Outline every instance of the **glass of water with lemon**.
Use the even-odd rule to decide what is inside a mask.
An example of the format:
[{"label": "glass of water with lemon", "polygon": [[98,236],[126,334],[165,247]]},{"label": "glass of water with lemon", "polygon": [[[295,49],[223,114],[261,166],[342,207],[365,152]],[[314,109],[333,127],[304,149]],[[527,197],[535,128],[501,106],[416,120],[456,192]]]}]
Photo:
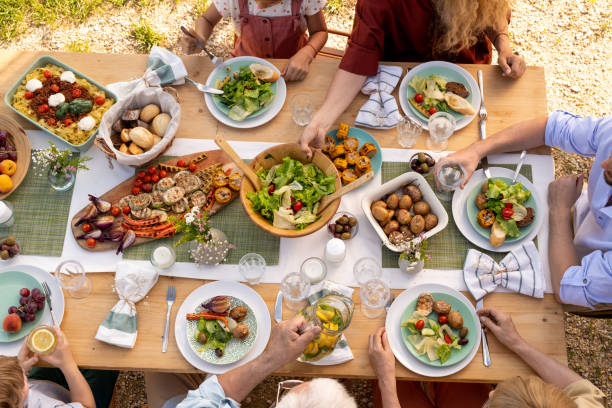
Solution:
[{"label": "glass of water with lemon", "polygon": [[33,353],[37,353],[39,355],[44,355],[52,353],[55,349],[57,341],[57,337],[53,328],[45,325],[42,325],[35,328],[29,335],[27,339],[27,346]]}]

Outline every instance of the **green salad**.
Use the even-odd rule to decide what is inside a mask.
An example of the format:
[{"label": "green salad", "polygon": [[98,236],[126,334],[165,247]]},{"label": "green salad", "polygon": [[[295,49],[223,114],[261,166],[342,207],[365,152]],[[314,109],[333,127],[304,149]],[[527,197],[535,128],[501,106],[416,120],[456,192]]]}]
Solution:
[{"label": "green salad", "polygon": [[513,185],[508,185],[504,180],[498,179],[489,179],[486,193],[484,193],[487,199],[485,207],[495,214],[495,219],[506,233],[507,236],[512,238],[520,236],[520,231],[518,227],[525,223],[526,217],[533,217],[532,213],[533,209],[529,210],[523,205],[531,196],[531,192],[523,187],[520,182]]},{"label": "green salad", "polygon": [[438,111],[449,112],[449,107],[445,101],[444,93],[446,92],[446,88],[447,80],[443,77],[431,74],[429,77],[420,77],[415,74],[407,84],[414,89],[416,93],[422,95],[423,99],[422,101],[417,101],[426,111],[433,107]]},{"label": "green salad", "polygon": [[202,318],[198,321],[198,332],[196,333],[195,340],[199,342],[200,333],[204,333],[206,337],[206,341],[197,352],[202,352],[209,349],[216,350],[220,350],[220,354],[223,355],[225,351],[226,345],[233,337],[230,331],[222,326],[217,320],[206,320]]},{"label": "green salad", "polygon": [[215,87],[224,91],[223,95],[215,95],[214,97],[219,99],[221,103],[229,109],[228,115],[231,120],[242,121],[255,112],[269,104],[273,100],[274,94],[271,88],[271,83],[261,81],[255,77],[248,66],[242,66],[239,71],[233,76],[228,75],[223,81],[217,81]]},{"label": "green salad", "polygon": [[282,163],[273,167],[268,170],[260,169],[257,174],[261,181],[262,187],[258,192],[247,193],[247,198],[251,201],[253,210],[258,212],[264,217],[273,222],[274,227],[286,229],[302,229],[318,219],[317,212],[320,199],[324,196],[335,192],[336,175],[326,176],[314,163],[305,164],[286,156]]}]

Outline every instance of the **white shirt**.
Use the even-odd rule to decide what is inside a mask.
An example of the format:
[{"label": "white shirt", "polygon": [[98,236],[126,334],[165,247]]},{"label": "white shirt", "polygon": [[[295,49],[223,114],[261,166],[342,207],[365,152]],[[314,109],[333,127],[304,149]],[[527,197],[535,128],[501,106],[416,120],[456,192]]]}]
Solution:
[{"label": "white shirt", "polygon": [[74,402],[70,402],[70,395],[69,391],[57,384],[49,381],[29,380],[28,382],[29,390],[27,400],[24,407],[27,408],[83,408],[82,404]]},{"label": "white shirt", "polygon": [[[255,0],[248,0],[249,10],[249,14],[264,17],[270,17],[291,16],[291,0],[285,0],[275,5],[266,8],[260,9]],[[215,6],[222,17],[230,17],[232,21],[235,34],[240,37],[241,26],[239,17],[240,13],[238,0],[212,0]],[[301,20],[303,32],[307,29],[307,25],[305,16],[310,16],[315,14],[322,10],[326,4],[326,0],[302,0],[300,12],[302,16]]]}]

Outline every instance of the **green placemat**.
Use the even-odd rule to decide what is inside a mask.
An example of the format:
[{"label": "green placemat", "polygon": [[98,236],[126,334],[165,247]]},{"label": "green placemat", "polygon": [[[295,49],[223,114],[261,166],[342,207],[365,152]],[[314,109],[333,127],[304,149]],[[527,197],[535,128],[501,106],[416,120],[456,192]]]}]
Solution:
[{"label": "green placemat", "polygon": [[73,187],[66,191],[58,192],[51,188],[48,180],[46,170],[42,176],[35,175],[32,160],[27,174],[22,183],[5,201],[9,201],[14,206],[15,224],[9,228],[0,228],[0,237],[11,235],[15,236],[21,247],[20,254],[26,255],[49,256],[60,257],[62,253],[72,196],[74,189]]},{"label": "green placemat", "polygon": [[[226,233],[231,244],[236,245],[235,249],[230,250],[228,257],[224,263],[237,264],[242,256],[252,251],[263,256],[268,265],[277,265],[279,261],[280,243],[280,238],[265,232],[253,224],[244,211],[238,197],[217,213],[210,218],[210,225]],[[180,238],[180,234],[175,237],[159,240],[129,248],[124,253],[123,259],[148,260],[152,250],[161,243],[170,245],[174,245]],[[176,247],[177,261],[182,262],[192,262],[189,255],[189,243]],[[164,156],[157,161],[165,161],[173,157]]]},{"label": "green placemat", "polygon": [[[462,269],[466,254],[469,249],[476,249],[490,256],[496,261],[500,261],[506,254],[497,252],[487,251],[473,244],[465,238],[456,226],[452,213],[452,201],[442,203],[449,216],[449,221],[447,227],[429,239],[427,253],[431,256],[431,260],[426,262],[425,267],[432,269]],[[382,166],[382,182],[384,183],[408,171],[412,171],[410,168],[410,163],[398,162],[384,162]],[[384,268],[397,268],[399,254],[391,251],[385,247],[382,248],[382,264]],[[532,167],[528,164],[523,164],[520,173],[532,182]],[[425,178],[433,188],[434,183],[433,178],[433,172]],[[502,167],[514,170],[517,165],[505,165],[495,164],[495,167]]]}]

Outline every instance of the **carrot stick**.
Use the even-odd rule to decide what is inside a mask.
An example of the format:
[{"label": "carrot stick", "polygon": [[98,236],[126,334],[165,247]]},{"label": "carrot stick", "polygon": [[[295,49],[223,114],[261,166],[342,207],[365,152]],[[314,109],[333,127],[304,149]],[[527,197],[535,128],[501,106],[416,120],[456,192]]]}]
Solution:
[{"label": "carrot stick", "polygon": [[186,319],[189,320],[198,320],[202,318],[206,320],[220,320],[224,322],[227,327],[228,322],[226,318],[222,316],[219,316],[215,315],[205,312],[200,312],[198,313],[191,313],[186,315]]}]

